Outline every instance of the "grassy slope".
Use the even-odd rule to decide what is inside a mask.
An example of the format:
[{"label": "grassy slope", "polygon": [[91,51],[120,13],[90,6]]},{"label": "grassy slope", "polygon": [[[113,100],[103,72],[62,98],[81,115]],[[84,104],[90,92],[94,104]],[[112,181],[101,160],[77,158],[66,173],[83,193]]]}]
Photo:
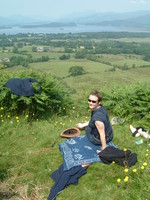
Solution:
[{"label": "grassy slope", "polygon": [[[123,70],[117,69],[113,72],[108,71],[113,67],[102,63],[85,60],[70,60],[68,61],[52,61],[45,63],[33,64],[29,66],[34,69],[41,70],[41,72],[52,73],[52,74],[66,82],[71,88],[79,94],[83,90],[88,89],[90,90],[95,88],[103,90],[113,88],[111,87],[115,85],[120,86],[126,84],[130,84],[138,82],[150,82],[150,67],[144,68],[139,68],[127,70]],[[80,66],[84,68],[84,69],[87,73],[85,75],[74,77],[69,77],[69,75],[68,71],[71,66]],[[138,66],[141,61],[137,60],[130,60],[130,62],[134,62]],[[126,62],[128,65],[128,60],[124,59],[119,61],[123,64],[122,65]],[[147,65],[150,62],[146,62]],[[114,63],[114,57],[112,60],[113,60]]]},{"label": "grassy slope", "polygon": [[[16,122],[15,116],[11,116],[11,119],[7,118],[4,122],[0,124],[0,141],[1,139],[0,152],[1,175],[4,180],[0,185],[0,188],[7,188],[9,187],[20,194],[20,199],[26,196],[26,199],[33,199],[43,200],[47,198],[50,189],[54,183],[49,176],[62,162],[62,157],[57,145],[64,140],[66,140],[59,137],[60,132],[66,128],[74,126],[78,122],[82,122],[89,118],[90,114],[85,112],[81,116],[82,110],[72,111],[72,116],[48,118],[41,118],[32,123],[28,123],[24,116],[20,117],[20,123]],[[125,184],[123,179],[126,175],[123,168],[115,164],[107,165],[95,163],[88,168],[87,174],[80,178],[78,186],[70,186],[63,191],[57,198],[59,200],[76,200],[80,199],[84,200],[90,199],[99,200],[103,199],[112,200],[121,200],[119,199],[128,200],[132,199],[139,200],[144,199],[142,200],[150,199],[149,189],[150,175],[150,158],[146,155],[148,148],[148,141],[144,139],[144,143],[142,145],[138,145],[134,142],[142,138],[133,138],[129,130],[128,123],[121,125],[114,125],[114,142],[122,149],[126,148],[138,154],[138,163],[134,166],[130,168],[127,174],[129,177],[129,181]],[[132,69],[124,71],[118,69],[114,72],[110,72],[111,66],[96,62],[85,60],[77,60],[61,61],[57,60],[60,55],[54,52],[54,53],[48,55],[54,60],[44,63],[38,63],[30,64],[30,68],[35,69],[42,72],[51,73],[61,79],[65,83],[69,85],[76,97],[81,94],[86,93],[86,94],[92,89],[100,89],[105,92],[113,87],[113,86],[120,87],[125,84],[134,84],[137,82],[150,82],[150,67]],[[134,57],[128,58],[123,55],[110,56],[106,55],[103,59],[112,63],[123,65],[127,62],[131,67],[133,63],[137,66],[145,64],[149,65],[149,63],[143,61],[138,57]],[[68,77],[68,71],[70,67],[75,65],[83,67],[87,73],[86,75],[75,77]],[[145,161],[148,164],[143,171],[141,167]],[[34,57],[40,57],[44,54],[33,54]],[[121,177],[121,183],[117,185],[117,179]],[[133,168],[137,168],[137,173],[133,173]],[[17,67],[12,70],[18,70],[21,68]],[[135,126],[138,126],[137,122],[133,122]]]},{"label": "grassy slope", "polygon": [[[52,119],[48,118],[46,119],[42,118],[32,123],[27,123],[26,119],[23,116],[19,118],[20,122],[16,122],[15,116],[11,116],[11,119],[5,119],[5,121],[1,127],[1,140],[2,142],[0,147],[2,168],[3,170],[7,169],[7,177],[1,184],[1,188],[5,184],[19,193],[21,189],[25,192],[25,188],[28,187],[28,196],[30,200],[34,192],[36,193],[36,199],[46,199],[50,189],[54,183],[49,175],[59,167],[62,162],[62,157],[58,147],[58,144],[64,141],[65,139],[59,137],[60,132],[66,128],[74,126],[79,121],[83,122],[87,116],[90,117],[88,113],[84,113],[83,116],[78,115],[78,112],[75,110],[73,115],[69,116],[69,121],[67,117],[55,117]],[[150,179],[149,175],[150,163],[150,157],[146,155],[148,147],[148,141],[144,140],[143,145],[138,145],[134,142],[142,138],[134,138],[130,132],[127,124],[122,125],[114,125],[114,142],[122,149],[126,148],[138,154],[138,162],[135,166],[131,167],[127,173],[124,172],[124,168],[116,164],[106,165],[98,163],[95,163],[88,168],[87,174],[80,178],[78,186],[70,186],[63,191],[58,197],[59,200],[70,199],[93,199],[97,200],[106,199],[110,200],[115,199],[115,200],[124,199],[134,199],[138,200],[143,199],[149,199],[149,183]],[[148,163],[144,170],[140,169],[144,162]],[[126,175],[130,178],[126,184],[123,179]],[[137,168],[137,173],[133,173],[133,168]],[[121,178],[121,183],[117,183],[117,178]],[[81,134],[85,134],[83,130]],[[20,193],[20,195],[26,195],[21,193]]]}]

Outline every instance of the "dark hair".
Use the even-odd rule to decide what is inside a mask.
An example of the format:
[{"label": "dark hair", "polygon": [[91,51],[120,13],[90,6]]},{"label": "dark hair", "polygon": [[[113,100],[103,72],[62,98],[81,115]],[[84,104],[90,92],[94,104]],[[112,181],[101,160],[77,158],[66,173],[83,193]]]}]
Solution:
[{"label": "dark hair", "polygon": [[98,102],[101,102],[103,98],[102,94],[96,90],[97,91],[93,91],[89,94],[92,95],[93,95],[97,97],[98,98]]}]

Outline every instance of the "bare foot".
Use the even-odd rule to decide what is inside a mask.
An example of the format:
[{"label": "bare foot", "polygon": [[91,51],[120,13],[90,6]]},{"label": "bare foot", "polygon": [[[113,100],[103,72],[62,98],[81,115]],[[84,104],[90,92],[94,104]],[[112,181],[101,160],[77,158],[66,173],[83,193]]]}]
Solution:
[{"label": "bare foot", "polygon": [[102,151],[100,150],[96,150],[97,153],[100,153]]}]

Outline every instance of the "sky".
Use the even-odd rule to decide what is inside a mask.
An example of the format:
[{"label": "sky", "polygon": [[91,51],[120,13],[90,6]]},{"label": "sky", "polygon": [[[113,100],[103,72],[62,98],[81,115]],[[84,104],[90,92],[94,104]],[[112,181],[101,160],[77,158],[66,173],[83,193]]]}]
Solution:
[{"label": "sky", "polygon": [[68,14],[80,12],[90,11],[103,12],[113,11],[114,12],[127,12],[141,10],[150,10],[150,0],[0,0],[0,15],[1,17],[5,17],[13,15],[20,15],[32,17],[37,16],[35,17],[40,16],[52,18],[55,18],[68,15]]}]

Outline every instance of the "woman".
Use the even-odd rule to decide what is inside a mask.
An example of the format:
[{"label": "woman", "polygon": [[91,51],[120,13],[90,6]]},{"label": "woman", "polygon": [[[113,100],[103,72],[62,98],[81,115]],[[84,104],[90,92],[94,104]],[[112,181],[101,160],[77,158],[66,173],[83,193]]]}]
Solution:
[{"label": "woman", "polygon": [[77,124],[77,127],[82,129],[86,127],[86,134],[79,136],[71,138],[59,144],[59,148],[63,156],[63,162],[64,170],[68,170],[76,166],[82,165],[83,167],[95,162],[101,162],[100,158],[98,153],[106,148],[106,146],[112,146],[116,147],[112,141],[113,137],[113,132],[112,127],[110,123],[108,115],[105,109],[101,104],[102,99],[102,95],[97,91],[93,91],[89,96],[88,101],[89,107],[92,111],[92,113],[90,121],[82,124],[82,123]]},{"label": "woman", "polygon": [[96,145],[101,145],[103,151],[106,147],[106,144],[113,140],[113,130],[108,116],[107,112],[101,103],[102,99],[102,97],[101,93],[97,91],[94,91],[90,93],[88,101],[89,107],[92,111],[91,118],[89,122],[81,123],[77,124],[77,127],[82,129],[86,127],[86,134],[90,142]]}]

